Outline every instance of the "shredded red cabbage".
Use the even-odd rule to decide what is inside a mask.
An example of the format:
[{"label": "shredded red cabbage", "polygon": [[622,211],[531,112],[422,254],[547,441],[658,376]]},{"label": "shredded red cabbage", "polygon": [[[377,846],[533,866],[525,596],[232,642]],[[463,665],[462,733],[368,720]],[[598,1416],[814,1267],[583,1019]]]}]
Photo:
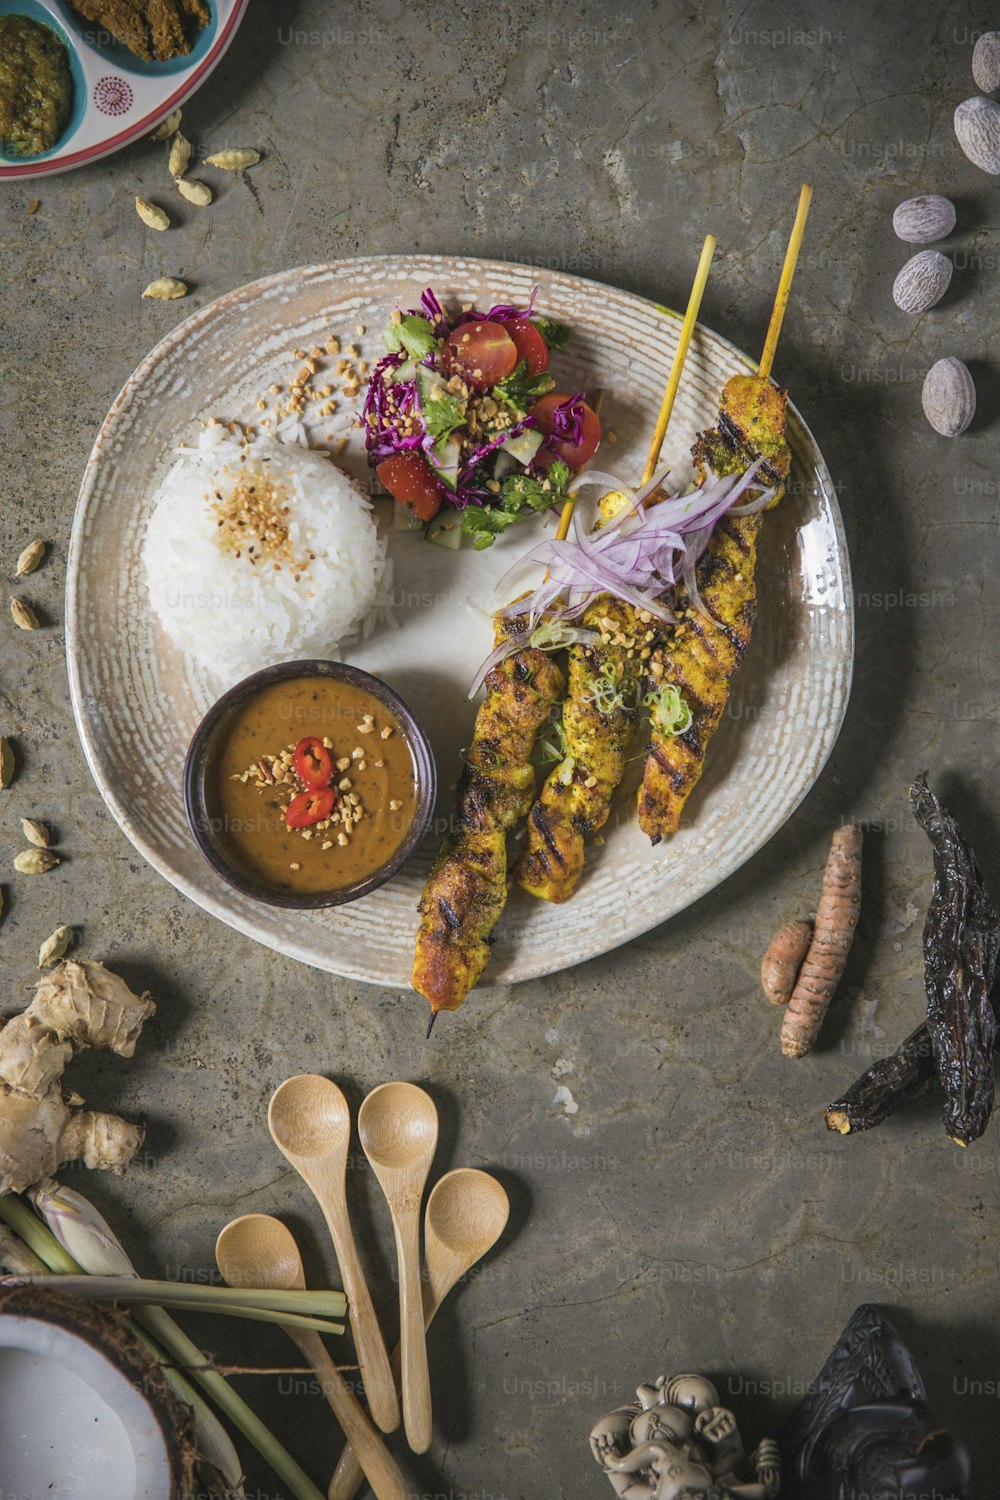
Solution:
[{"label": "shredded red cabbage", "polygon": [[430,321],[436,335],[440,337],[446,337],[448,330],[448,323],[442,308],[433,290],[427,287],[420,297],[421,307],[420,312]]},{"label": "shredded red cabbage", "polygon": [[582,443],[584,437],[582,404],[585,400],[585,393],[580,392],[569,398],[555,408],[552,414],[553,426],[553,436],[560,440],[576,444]]},{"label": "shredded red cabbage", "polygon": [[524,431],[537,426],[536,419],[529,415],[519,420],[493,440],[475,449],[470,455],[460,474],[460,482],[465,482],[473,476],[474,471],[487,456],[503,447],[505,443],[514,438]]}]

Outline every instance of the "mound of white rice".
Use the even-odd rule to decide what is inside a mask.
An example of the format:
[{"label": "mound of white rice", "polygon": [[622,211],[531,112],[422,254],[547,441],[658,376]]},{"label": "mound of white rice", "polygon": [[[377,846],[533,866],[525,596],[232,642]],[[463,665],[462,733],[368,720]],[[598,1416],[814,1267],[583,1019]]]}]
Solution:
[{"label": "mound of white rice", "polygon": [[[260,440],[245,448],[220,425],[203,430],[197,448],[184,448],[157,492],[142,551],[154,610],[174,644],[217,678],[232,682],[264,666],[303,656],[331,656],[362,625],[366,635],[379,612],[389,607],[385,538],[379,538],[369,503],[327,457],[297,445]],[[276,526],[261,519],[273,510]],[[253,507],[263,500],[260,514]]]}]

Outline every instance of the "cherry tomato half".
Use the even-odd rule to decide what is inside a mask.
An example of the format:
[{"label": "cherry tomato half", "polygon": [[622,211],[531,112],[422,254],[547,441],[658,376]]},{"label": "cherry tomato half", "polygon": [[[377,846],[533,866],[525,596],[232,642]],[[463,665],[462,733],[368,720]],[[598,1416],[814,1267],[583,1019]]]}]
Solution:
[{"label": "cherry tomato half", "polygon": [[397,501],[410,507],[419,520],[427,522],[437,514],[443,502],[442,491],[425,457],[418,450],[410,450],[392,455],[378,464],[375,471],[379,480]]},{"label": "cherry tomato half", "polygon": [[531,407],[531,415],[536,418],[538,429],[550,440],[545,447],[537,456],[537,461],[544,464],[552,461],[550,454],[562,459],[575,473],[595,454],[601,438],[601,426],[597,414],[584,402],[580,403],[582,410],[582,439],[575,443],[565,439],[553,438],[554,426],[554,415],[557,408],[573,398],[565,392],[553,392],[542,397]]},{"label": "cherry tomato half", "polygon": [[330,755],[322,740],[316,737],[304,737],[296,744],[293,754],[293,759],[296,772],[307,789],[319,789],[328,785],[332,778],[333,768]]},{"label": "cherry tomato half", "polygon": [[333,810],[336,795],[333,788],[328,786],[323,788],[308,789],[294,797],[287,807],[285,815],[286,826],[289,830],[308,827],[327,818]]},{"label": "cherry tomato half", "polygon": [[540,332],[526,319],[519,318],[505,321],[502,325],[516,346],[518,360],[523,359],[527,360],[527,373],[532,376],[547,372],[549,361],[549,349]]},{"label": "cherry tomato half", "polygon": [[487,390],[514,371],[519,357],[517,345],[503,324],[489,321],[468,322],[455,329],[442,344],[441,357],[447,371],[461,376],[470,388],[480,391]]}]

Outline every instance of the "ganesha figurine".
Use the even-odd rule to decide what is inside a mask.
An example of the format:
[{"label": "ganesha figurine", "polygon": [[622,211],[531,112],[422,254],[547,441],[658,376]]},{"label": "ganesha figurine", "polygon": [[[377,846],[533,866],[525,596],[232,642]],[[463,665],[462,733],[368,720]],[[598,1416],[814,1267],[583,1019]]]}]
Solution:
[{"label": "ganesha figurine", "polygon": [[638,1387],[635,1403],[616,1409],[595,1425],[590,1436],[591,1451],[618,1495],[629,1500],[775,1500],[780,1491],[780,1453],[775,1441],[764,1438],[748,1457],[733,1412],[720,1405],[719,1394],[711,1382],[700,1375],[681,1374]]}]

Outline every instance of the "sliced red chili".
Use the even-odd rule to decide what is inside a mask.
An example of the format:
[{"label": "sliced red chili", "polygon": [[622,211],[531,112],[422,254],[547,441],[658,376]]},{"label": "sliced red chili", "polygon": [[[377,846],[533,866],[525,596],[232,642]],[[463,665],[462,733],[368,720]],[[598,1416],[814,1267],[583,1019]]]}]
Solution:
[{"label": "sliced red chili", "polygon": [[332,779],[333,767],[330,755],[320,738],[313,736],[301,738],[296,745],[293,754],[295,770],[306,788],[315,789],[327,786]]},{"label": "sliced red chili", "polygon": [[291,829],[305,828],[322,821],[329,816],[333,809],[336,795],[331,787],[306,790],[294,797],[288,806],[285,814],[286,828]]}]

